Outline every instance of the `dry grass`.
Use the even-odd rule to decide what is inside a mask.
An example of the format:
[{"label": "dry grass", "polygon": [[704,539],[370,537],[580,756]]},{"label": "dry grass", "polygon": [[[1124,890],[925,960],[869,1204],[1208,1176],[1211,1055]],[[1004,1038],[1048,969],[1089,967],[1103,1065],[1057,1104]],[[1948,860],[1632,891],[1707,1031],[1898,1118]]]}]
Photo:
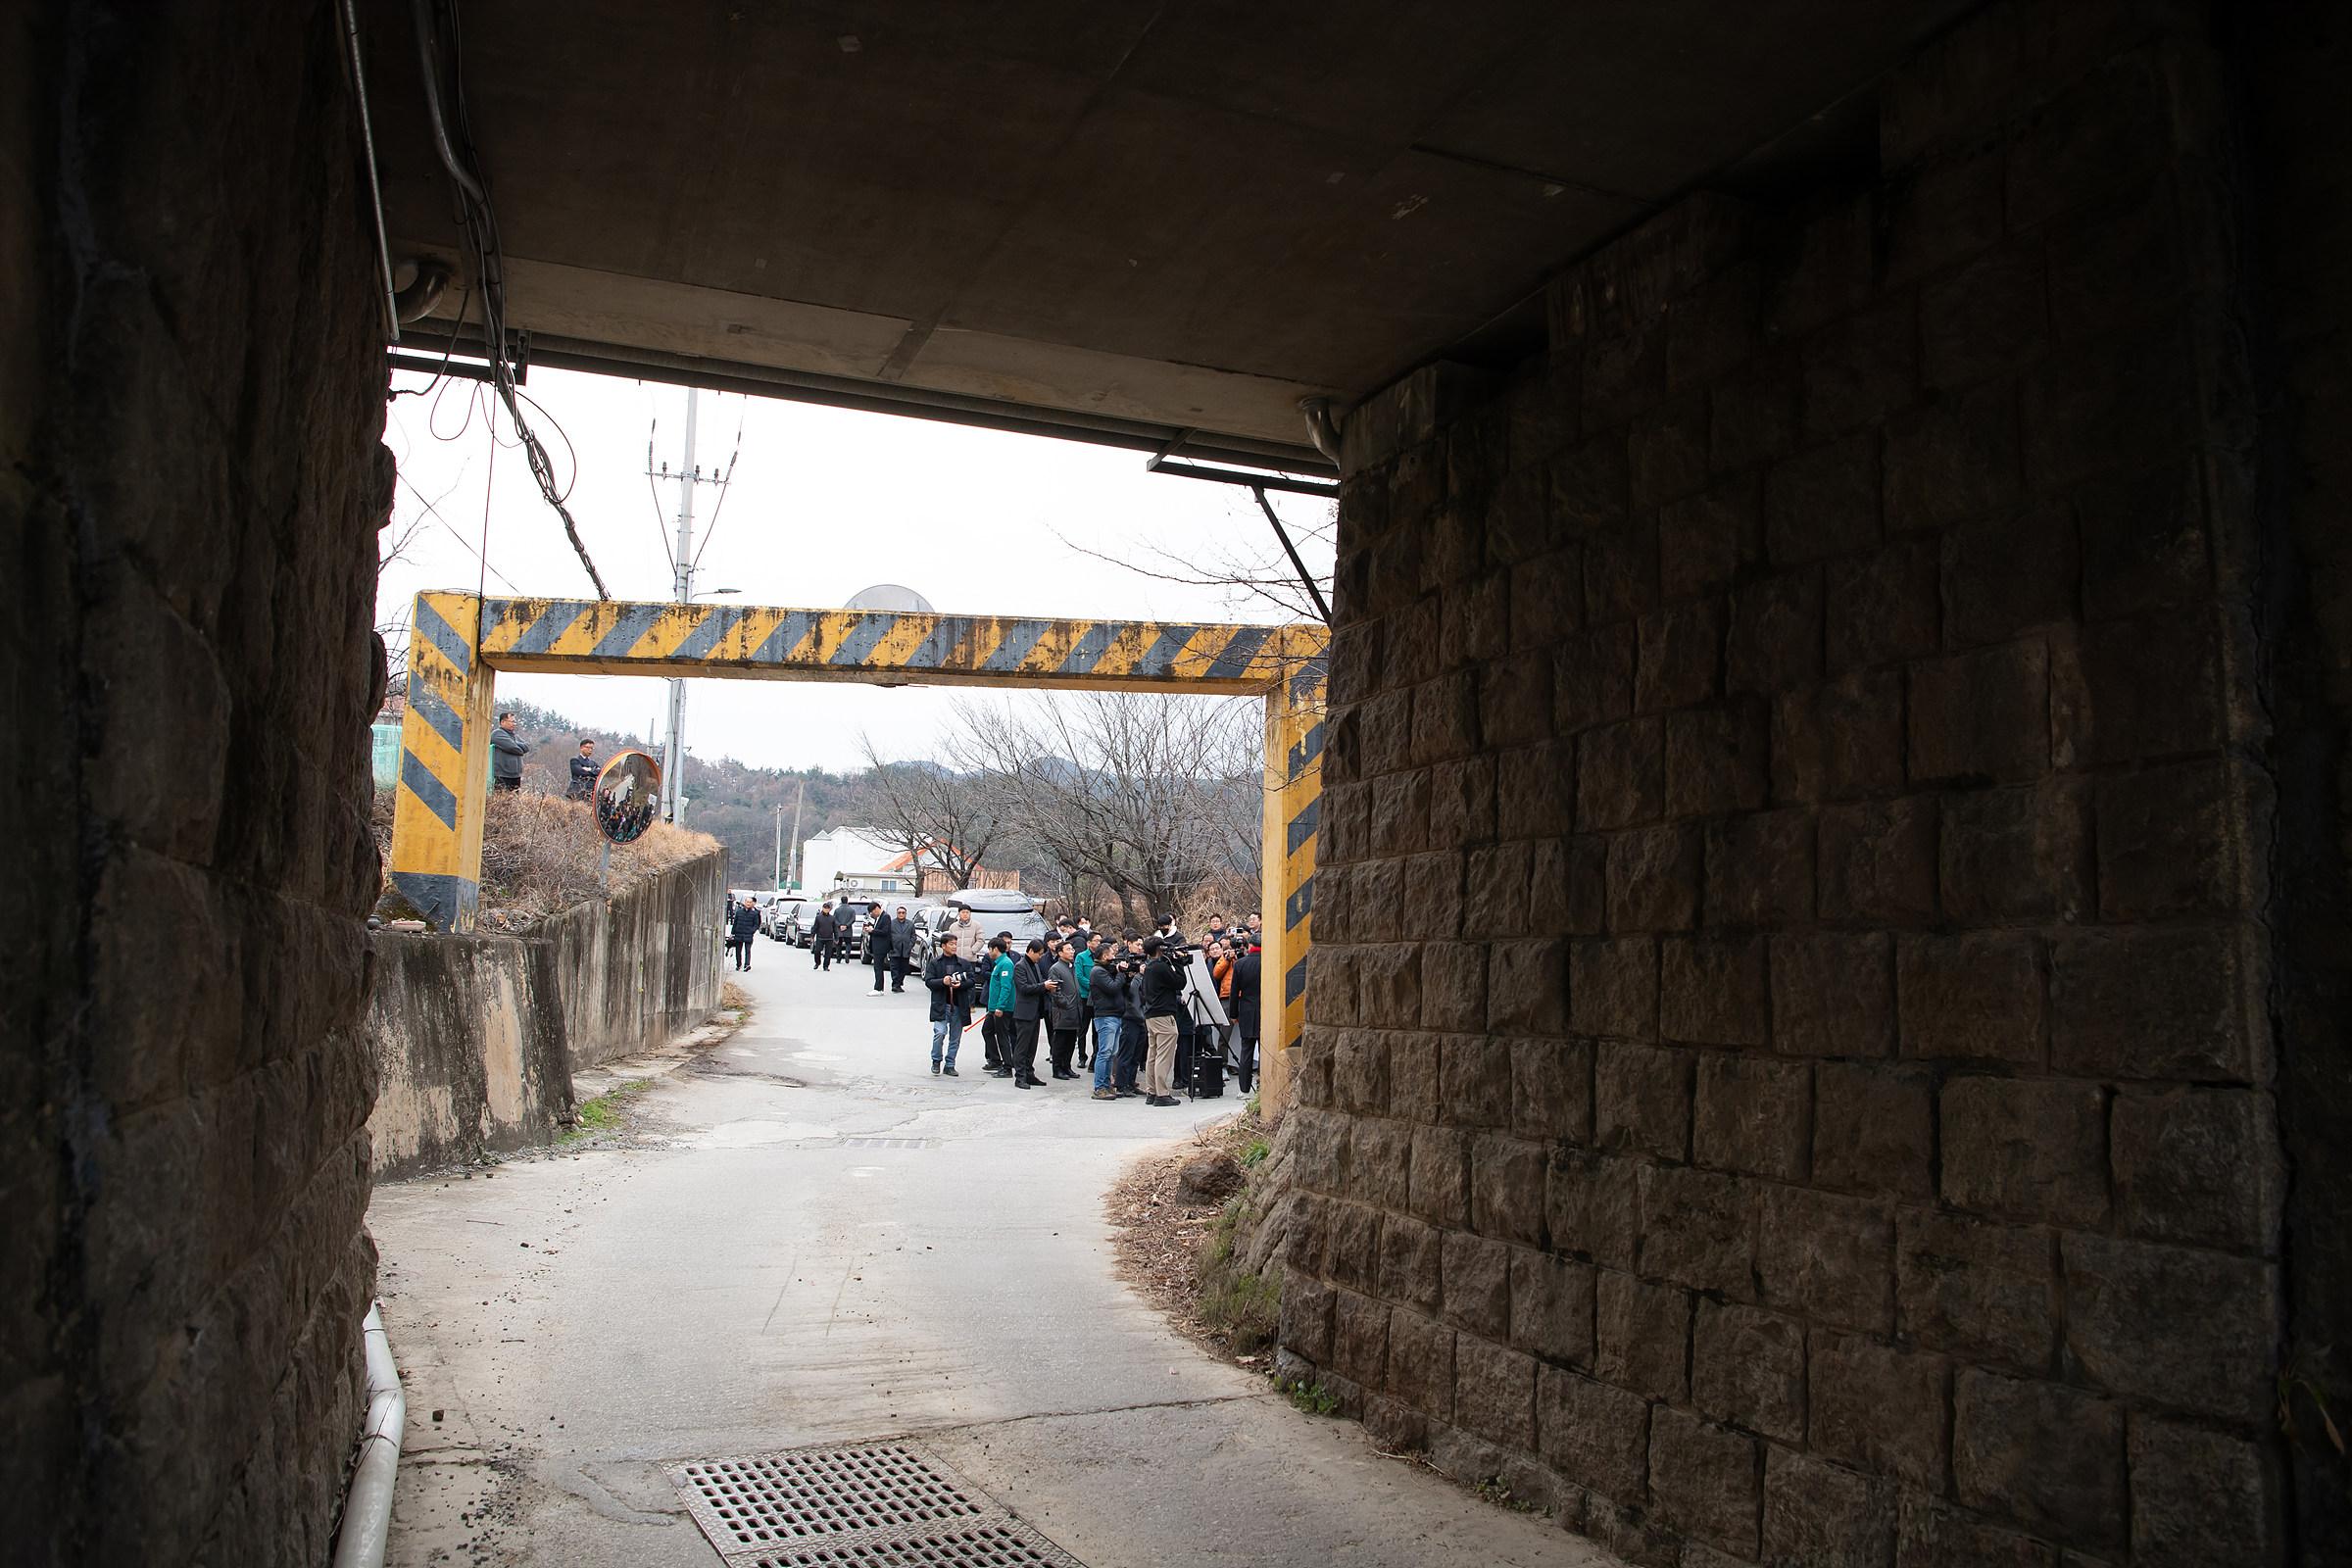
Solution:
[{"label": "dry grass", "polygon": [[1120,1275],[1160,1308],[1180,1334],[1217,1354],[1247,1367],[1259,1367],[1274,1334],[1280,1280],[1248,1271],[1236,1256],[1236,1226],[1249,1218],[1252,1196],[1248,1189],[1222,1204],[1191,1205],[1176,1201],[1177,1175],[1187,1161],[1203,1152],[1221,1151],[1241,1160],[1265,1131],[1255,1115],[1247,1112],[1202,1128],[1173,1148],[1139,1158],[1113,1187],[1106,1201]]},{"label": "dry grass", "polygon": [[[600,875],[601,838],[588,806],[552,795],[523,791],[491,795],[485,810],[479,922],[485,930],[516,931],[606,893]],[[658,821],[635,843],[612,848],[611,884],[616,890],[639,878],[716,848],[716,839]],[[377,793],[371,821],[388,873],[392,809],[390,792]],[[386,876],[378,911],[391,914],[408,912]]]}]

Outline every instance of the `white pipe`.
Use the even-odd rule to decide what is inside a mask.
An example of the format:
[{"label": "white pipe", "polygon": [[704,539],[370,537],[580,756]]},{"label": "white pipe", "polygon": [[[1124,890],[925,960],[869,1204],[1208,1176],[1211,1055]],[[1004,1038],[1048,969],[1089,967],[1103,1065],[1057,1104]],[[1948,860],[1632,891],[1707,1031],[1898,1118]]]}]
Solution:
[{"label": "white pipe", "polygon": [[379,1568],[385,1557],[395,1483],[405,1426],[405,1396],[380,1313],[380,1302],[372,1302],[364,1322],[368,1405],[361,1439],[360,1451],[346,1501],[332,1568]]}]

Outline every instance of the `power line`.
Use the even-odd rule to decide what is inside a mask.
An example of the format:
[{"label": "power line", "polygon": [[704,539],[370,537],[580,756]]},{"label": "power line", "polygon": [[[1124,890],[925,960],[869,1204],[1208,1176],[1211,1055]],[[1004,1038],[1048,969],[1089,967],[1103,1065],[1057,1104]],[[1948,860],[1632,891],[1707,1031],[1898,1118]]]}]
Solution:
[{"label": "power line", "polygon": [[[566,506],[568,487],[559,490],[550,454],[522,414],[508,346],[503,286],[503,251],[471,133],[464,83],[463,33],[456,0],[411,0],[425,106],[438,157],[452,182],[456,220],[463,231],[482,301],[484,337],[493,388],[510,418],[544,502],[562,518],[565,534],[601,600],[610,596]],[[447,15],[447,80],[454,117],[443,116],[442,31],[435,12]]]},{"label": "power line", "polygon": [[441,514],[433,502],[424,498],[405,473],[396,470],[396,477],[403,486],[407,487],[431,519],[439,524],[472,556],[477,560],[488,574],[498,576],[511,592],[520,598],[521,590],[502,572],[488,564],[487,561],[462,533]]}]

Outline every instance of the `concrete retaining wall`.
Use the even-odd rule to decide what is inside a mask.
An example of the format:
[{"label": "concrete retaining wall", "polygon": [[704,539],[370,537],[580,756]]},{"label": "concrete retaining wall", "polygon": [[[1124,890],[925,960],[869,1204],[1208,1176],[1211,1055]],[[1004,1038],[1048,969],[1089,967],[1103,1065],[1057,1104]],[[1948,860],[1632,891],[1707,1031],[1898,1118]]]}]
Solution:
[{"label": "concrete retaining wall", "polygon": [[713,852],[628,888],[609,903],[580,906],[523,937],[379,934],[367,1032],[378,1061],[378,1093],[368,1124],[375,1175],[396,1178],[475,1154],[546,1142],[572,1107],[572,1070],[661,1043],[706,1019],[718,1004],[720,980],[715,911],[723,895],[723,855]]},{"label": "concrete retaining wall", "polygon": [[649,1041],[668,1038],[707,1019],[719,1003],[721,952],[717,913],[725,895],[724,853],[715,852],[636,885],[605,905],[582,905],[541,928],[552,947],[555,986],[561,1001],[572,1069],[635,1052]]}]

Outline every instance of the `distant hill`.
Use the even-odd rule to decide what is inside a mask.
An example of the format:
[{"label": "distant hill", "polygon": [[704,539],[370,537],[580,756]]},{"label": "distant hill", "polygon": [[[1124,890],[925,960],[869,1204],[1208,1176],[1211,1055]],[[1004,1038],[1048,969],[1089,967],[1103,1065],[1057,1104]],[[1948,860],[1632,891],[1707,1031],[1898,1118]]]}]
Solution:
[{"label": "distant hill", "polygon": [[[688,747],[685,765],[686,826],[718,839],[728,852],[729,885],[764,888],[773,884],[778,809],[781,806],[786,858],[790,858],[795,795],[806,786],[799,835],[805,839],[828,827],[852,824],[851,799],[859,775],[832,773],[820,768],[794,770],[751,767],[727,758],[709,762]],[[582,738],[593,740],[600,760],[631,747],[660,758],[661,744],[638,735],[577,725],[562,714],[520,703],[500,705],[515,711],[517,733],[531,749],[524,765],[524,788],[561,795],[566,783],[568,760]]]}]

